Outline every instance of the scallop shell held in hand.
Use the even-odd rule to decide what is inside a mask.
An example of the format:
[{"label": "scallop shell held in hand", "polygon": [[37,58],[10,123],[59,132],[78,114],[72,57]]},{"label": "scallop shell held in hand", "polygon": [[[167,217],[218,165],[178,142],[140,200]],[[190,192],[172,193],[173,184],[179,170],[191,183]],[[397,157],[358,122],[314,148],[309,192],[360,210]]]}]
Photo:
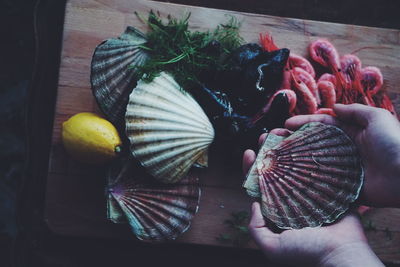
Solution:
[{"label": "scallop shell held in hand", "polygon": [[109,174],[109,184],[107,189],[108,197],[108,218],[115,222],[119,223],[128,222],[137,238],[141,240],[156,241],[163,241],[176,239],[177,237],[188,229],[194,216],[197,211],[200,197],[200,189],[198,180],[194,175],[189,175],[176,184],[160,184],[143,172],[138,169],[133,160],[128,160],[119,163]]},{"label": "scallop shell held in hand", "polygon": [[122,126],[127,103],[128,103],[129,95],[136,84],[135,73],[135,69],[129,66],[140,66],[147,60],[148,54],[138,46],[146,43],[145,36],[138,30],[133,27],[128,27],[120,37],[106,40],[96,47],[91,64],[91,83],[93,93],[101,110],[111,122],[117,126]]},{"label": "scallop shell held in hand", "polygon": [[314,227],[333,222],[349,208],[349,204],[355,201],[359,195],[363,180],[363,172],[360,157],[355,146],[349,137],[340,129],[334,126],[317,123],[309,123],[271,148],[260,150],[261,156],[257,157],[255,164],[256,172],[250,173],[248,179],[255,179],[254,175],[258,176],[262,212],[264,216],[276,224],[279,228],[288,229],[297,229],[305,227]]},{"label": "scallop shell held in hand", "polygon": [[164,183],[174,183],[185,177],[191,167],[195,164],[206,166],[208,148],[214,139],[214,130],[208,118],[202,109],[189,93],[183,91],[170,75],[163,72],[150,83],[139,81],[137,87],[131,92],[126,114],[126,131],[131,144],[131,152],[142,164],[152,176]]}]

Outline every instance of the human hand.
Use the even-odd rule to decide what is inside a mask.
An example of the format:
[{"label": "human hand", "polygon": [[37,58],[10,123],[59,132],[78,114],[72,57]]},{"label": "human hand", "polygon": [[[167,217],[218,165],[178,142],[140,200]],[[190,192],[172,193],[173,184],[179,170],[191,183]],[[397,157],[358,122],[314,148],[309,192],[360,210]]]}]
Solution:
[{"label": "human hand", "polygon": [[[299,266],[383,266],[379,260],[369,247],[361,225],[357,216],[353,214],[348,214],[336,223],[328,226],[312,228],[305,228],[297,230],[286,230],[279,234],[273,232],[267,227],[261,212],[259,203],[253,203],[251,220],[249,226],[250,233],[259,247],[270,260],[280,264]],[[253,150],[248,150],[244,153],[243,160],[243,170],[246,174],[255,160],[256,155]],[[287,135],[291,133],[285,129],[276,129],[270,132],[279,135]],[[262,135],[258,143],[261,144],[267,135]]]},{"label": "human hand", "polygon": [[358,218],[355,214],[348,214],[336,223],[328,226],[312,228],[305,228],[297,230],[286,230],[279,234],[272,232],[266,225],[262,215],[259,203],[255,202],[252,206],[252,215],[249,227],[250,233],[259,247],[270,260],[277,263],[290,266],[383,266],[369,246],[364,235],[362,227]]},{"label": "human hand", "polygon": [[400,123],[391,113],[383,109],[371,107],[359,104],[344,105],[337,104],[333,107],[337,117],[333,117],[325,114],[301,115],[290,118],[286,122],[285,127],[291,130],[295,130],[302,126],[303,124],[314,121],[335,125],[342,129],[352,138],[359,150],[362,158],[365,175],[364,183],[361,194],[361,201],[366,205],[382,207],[400,207]]}]

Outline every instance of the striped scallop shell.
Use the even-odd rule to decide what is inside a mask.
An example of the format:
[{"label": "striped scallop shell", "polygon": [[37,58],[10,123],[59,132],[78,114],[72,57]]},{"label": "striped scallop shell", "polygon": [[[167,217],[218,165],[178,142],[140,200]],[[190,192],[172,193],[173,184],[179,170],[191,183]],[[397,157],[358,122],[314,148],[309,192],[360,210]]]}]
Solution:
[{"label": "striped scallop shell", "polygon": [[141,65],[147,60],[148,54],[138,46],[146,43],[145,36],[139,30],[129,26],[121,36],[117,38],[108,39],[97,46],[92,57],[91,68],[91,83],[93,93],[101,110],[113,124],[123,127],[124,117],[130,93],[136,84],[135,69],[129,67]]},{"label": "striped scallop shell", "polygon": [[107,189],[108,197],[108,218],[114,222],[119,223],[129,223],[133,232],[138,239],[150,241],[163,241],[175,239],[190,227],[191,221],[197,211],[200,198],[200,189],[198,180],[194,175],[189,175],[177,183],[168,185],[158,183],[139,168],[135,164],[134,160],[130,159],[123,162],[119,162],[109,173],[109,184]]},{"label": "striped scallop shell", "polygon": [[255,163],[258,175],[262,212],[265,217],[275,223],[279,228],[288,229],[297,229],[305,227],[316,227],[326,223],[330,223],[334,221],[348,209],[350,204],[356,200],[359,195],[363,180],[363,171],[360,158],[355,145],[345,133],[337,127],[320,123],[309,123],[272,148],[261,150],[262,156],[257,158]]},{"label": "striped scallop shell", "polygon": [[139,81],[137,87],[131,92],[126,114],[126,125],[127,135],[131,144],[131,152],[141,163],[152,176],[164,183],[174,183],[185,177],[190,169],[194,164],[206,166],[208,148],[214,139],[214,130],[208,118],[202,109],[189,93],[183,91],[170,75],[163,72],[150,83]]},{"label": "striped scallop shell", "polygon": [[[243,183],[243,187],[245,188],[248,195],[255,198],[261,198],[261,194],[259,186],[259,177],[257,168],[257,164],[253,164],[250,169],[247,175],[245,182]],[[263,151],[267,151],[271,149],[285,139],[285,137],[279,136],[272,134],[268,134],[263,144],[260,149],[259,153],[257,155],[256,161],[261,159],[263,157],[264,153]]]}]

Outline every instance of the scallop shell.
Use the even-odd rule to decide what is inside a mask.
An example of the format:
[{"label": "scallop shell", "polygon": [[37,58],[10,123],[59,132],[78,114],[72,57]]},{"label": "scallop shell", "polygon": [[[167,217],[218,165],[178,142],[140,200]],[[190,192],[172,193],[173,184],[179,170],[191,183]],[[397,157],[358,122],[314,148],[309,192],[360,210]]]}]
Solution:
[{"label": "scallop shell", "polygon": [[[259,177],[257,168],[257,164],[253,164],[250,169],[248,173],[245,181],[243,185],[243,186],[246,190],[248,195],[255,198],[261,198],[261,195],[259,185]],[[257,155],[256,161],[261,160],[266,151],[270,150],[271,149],[285,139],[285,137],[279,136],[272,134],[268,134],[263,144],[260,149],[259,153]]]},{"label": "scallop shell", "polygon": [[106,40],[96,47],[92,58],[91,67],[91,84],[93,93],[100,108],[110,121],[118,126],[123,126],[124,116],[130,93],[136,84],[135,73],[135,69],[128,66],[140,66],[148,59],[148,54],[138,46],[146,44],[146,39],[143,33],[133,27],[129,26],[120,37]]},{"label": "scallop shell", "polygon": [[183,91],[170,75],[163,72],[150,83],[139,81],[137,87],[131,92],[126,114],[126,125],[127,135],[131,143],[131,152],[136,157],[152,176],[164,183],[174,183],[185,177],[190,169],[194,164],[203,166],[207,166],[207,155],[208,149],[214,138],[214,130],[208,118],[202,109],[189,93]]},{"label": "scallop shell", "polygon": [[348,209],[350,204],[358,198],[363,181],[363,171],[359,154],[356,147],[348,136],[337,127],[320,123],[308,123],[290,136],[272,147],[268,147],[267,141],[263,144],[267,147],[260,150],[261,156],[258,156],[247,179],[248,185],[258,175],[260,195],[257,194],[257,188],[253,186],[251,193],[256,196],[261,195],[262,212],[265,217],[275,223],[281,229],[297,229],[305,227],[314,227],[333,222]]},{"label": "scallop shell", "polygon": [[132,159],[119,162],[109,173],[109,184],[107,189],[108,195],[108,218],[114,222],[119,223],[128,222],[137,238],[141,240],[156,241],[163,241],[175,239],[190,227],[191,221],[197,211],[200,198],[200,189],[198,180],[194,175],[189,175],[177,183],[168,185],[158,183],[147,174],[135,165]]}]

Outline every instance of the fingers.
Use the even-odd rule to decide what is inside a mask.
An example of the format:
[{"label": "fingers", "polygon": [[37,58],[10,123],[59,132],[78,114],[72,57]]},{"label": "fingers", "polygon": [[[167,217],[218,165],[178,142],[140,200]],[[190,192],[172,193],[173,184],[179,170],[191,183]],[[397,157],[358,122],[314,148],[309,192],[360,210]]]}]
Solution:
[{"label": "fingers", "polygon": [[292,134],[292,131],[289,130],[284,128],[276,128],[267,133],[265,133],[260,136],[258,141],[258,145],[261,147],[267,137],[269,133],[275,135],[287,137]]},{"label": "fingers", "polygon": [[357,124],[364,127],[368,125],[369,120],[378,113],[380,109],[360,104],[352,104],[348,105],[340,104],[335,104],[333,109],[337,116],[337,118],[324,114],[299,115],[288,119],[285,123],[285,127],[291,130],[295,130],[299,128],[303,125],[310,122],[319,122],[327,124],[334,125],[340,127],[346,126],[344,123],[351,125]]},{"label": "fingers", "polygon": [[284,128],[276,128],[272,130],[271,129],[270,133],[273,134],[280,136],[287,137],[292,134],[292,131],[289,130]]},{"label": "fingers", "polygon": [[256,158],[256,155],[254,151],[249,149],[245,151],[243,155],[242,168],[244,175],[248,175],[247,174],[251,166],[254,162]]},{"label": "fingers", "polygon": [[289,118],[285,123],[285,127],[290,130],[296,130],[302,126],[303,125],[310,122],[319,122],[327,124],[334,125],[339,127],[340,126],[340,122],[335,118],[329,115],[323,114],[313,114],[311,115],[299,115]]},{"label": "fingers", "polygon": [[271,256],[278,250],[279,246],[279,235],[274,233],[265,226],[265,222],[262,215],[259,203],[255,202],[252,204],[251,218],[249,226],[249,231],[252,236],[254,240],[267,256]]},{"label": "fingers", "polygon": [[264,133],[261,135],[260,136],[258,140],[258,145],[259,147],[262,146],[262,145],[267,137],[268,135],[268,133]]},{"label": "fingers", "polygon": [[249,226],[249,228],[260,228],[265,226],[265,222],[262,215],[260,207],[260,205],[258,202],[254,202],[252,205],[251,212],[251,218]]},{"label": "fingers", "polygon": [[375,108],[360,104],[353,104],[347,105],[339,104],[335,104],[334,106],[334,110],[337,115],[338,119],[350,123],[355,123],[361,126],[365,127],[368,125],[368,121],[369,121],[376,111],[377,109]]},{"label": "fingers", "polygon": [[[256,155],[254,151],[248,149],[244,152],[242,165],[242,169],[245,175],[246,175],[256,158]],[[277,135],[286,137],[293,133],[287,129],[281,128],[277,128],[272,130],[268,133],[263,133],[265,134],[260,135],[258,142],[258,146],[262,146],[262,145],[270,132],[271,133]]]}]

